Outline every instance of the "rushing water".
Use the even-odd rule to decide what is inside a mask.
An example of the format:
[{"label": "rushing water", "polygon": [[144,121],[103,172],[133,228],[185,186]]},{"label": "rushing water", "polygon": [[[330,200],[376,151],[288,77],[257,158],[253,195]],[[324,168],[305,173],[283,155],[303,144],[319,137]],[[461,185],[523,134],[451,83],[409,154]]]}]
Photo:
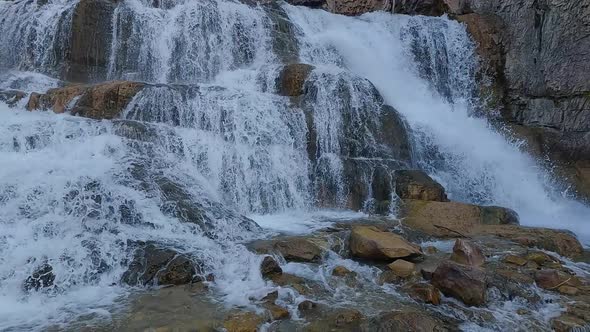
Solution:
[{"label": "rushing water", "polygon": [[[346,162],[366,162],[368,168],[385,159],[394,167],[421,166],[445,185],[452,199],[515,208],[525,225],[572,229],[585,243],[589,242],[588,207],[563,196],[552,183],[550,175],[474,113],[478,100],[473,88],[477,63],[464,26],[444,18],[427,18],[375,13],[353,18],[287,5],[270,9],[227,1],[153,1],[126,0],[114,10],[108,77],[187,85],[152,84],[140,92],[117,121],[95,121],[64,115],[26,112],[0,105],[0,329],[38,329],[67,322],[74,316],[91,313],[108,316],[111,304],[129,290],[118,284],[127,265],[132,241],[157,241],[204,262],[206,270],[216,275],[215,287],[226,303],[247,305],[250,297],[264,295],[272,287],[259,276],[260,257],[247,251],[241,243],[277,232],[304,233],[359,214],[348,211],[315,210],[319,204],[342,208],[347,204]],[[41,72],[59,78],[68,29],[75,1],[53,0],[48,2],[22,1],[0,3],[0,68]],[[275,93],[274,85],[283,60],[296,58],[315,67],[305,88],[314,92],[298,104]],[[373,128],[379,127],[383,112],[395,112],[382,104],[392,105],[402,114],[410,128],[411,150],[385,154]],[[42,74],[13,72],[1,76],[0,87],[39,92],[62,83]],[[31,293],[23,291],[22,283],[42,264],[50,264],[56,276],[53,288]],[[306,150],[310,109],[316,133],[315,155]],[[296,264],[286,267],[305,275],[307,270]],[[322,188],[330,188],[333,197],[324,198]],[[199,222],[188,222],[197,210]]]}]

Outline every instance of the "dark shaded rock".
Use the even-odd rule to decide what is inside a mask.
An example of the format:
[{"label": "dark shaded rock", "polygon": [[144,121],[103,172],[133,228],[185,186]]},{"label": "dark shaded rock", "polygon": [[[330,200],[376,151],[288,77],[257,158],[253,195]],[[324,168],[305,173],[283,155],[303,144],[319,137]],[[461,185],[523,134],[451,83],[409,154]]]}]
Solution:
[{"label": "dark shaded rock", "polygon": [[27,107],[28,110],[51,110],[56,113],[61,113],[68,111],[75,115],[96,119],[112,119],[118,116],[125,108],[134,96],[144,87],[144,83],[125,81],[112,81],[91,86],[85,85],[74,85],[62,88],[51,89],[45,94],[31,94]]},{"label": "dark shaded rock", "polygon": [[395,6],[394,5],[393,12],[395,13],[413,15],[440,16],[449,11],[449,8],[445,0],[398,0],[393,2]]},{"label": "dark shaded rock", "polygon": [[44,288],[48,288],[53,286],[54,281],[56,277],[53,271],[53,267],[46,263],[40,266],[33,272],[31,276],[27,277],[23,284],[23,288],[27,291],[31,291],[33,290],[37,291]]},{"label": "dark shaded rock", "polygon": [[112,38],[112,27],[113,15],[116,4],[116,0],[82,0],[77,4],[72,17],[71,35],[69,49],[66,53],[66,60],[67,66],[65,76],[67,80],[75,82],[87,82],[104,80],[106,78],[111,48]]},{"label": "dark shaded rock", "polygon": [[304,300],[298,304],[298,309],[300,312],[309,311],[317,307],[317,304],[313,302],[308,300]]},{"label": "dark shaded rock", "polygon": [[314,8],[318,8],[325,4],[325,0],[287,0],[286,2],[293,5],[300,6],[304,6]]},{"label": "dark shaded rock", "polygon": [[[299,47],[296,35],[296,29],[293,24],[289,19],[283,8],[276,2],[272,1],[271,3],[267,4],[263,7],[273,24],[273,27],[271,31],[273,52],[279,57],[284,64],[297,62],[299,58]],[[313,7],[313,2],[321,2],[323,1],[310,0],[301,5]]]},{"label": "dark shaded rock", "polygon": [[398,170],[394,172],[395,188],[396,194],[403,199],[412,199],[430,201],[442,201],[440,202],[448,201],[444,188],[425,173],[419,170]]},{"label": "dark shaded rock", "polygon": [[420,312],[411,310],[413,311],[399,311],[382,314],[370,320],[368,330],[373,331],[401,331],[424,332],[437,332],[448,331],[449,327],[445,322],[438,318],[425,312]]},{"label": "dark shaded rock", "polygon": [[407,241],[402,237],[396,234],[389,232],[385,232],[375,227],[367,226],[357,226],[352,229],[350,237],[350,247],[351,253],[354,257],[372,260],[381,260],[390,261],[399,258],[409,258],[409,259],[421,257],[423,254],[419,246],[411,243]]},{"label": "dark shaded rock", "polygon": [[122,275],[122,282],[131,285],[180,285],[198,281],[202,281],[201,275],[203,271],[202,266],[186,256],[171,249],[162,248],[152,243],[143,244],[139,243],[134,255],[134,259],[130,264],[128,270]]},{"label": "dark shaded rock", "polygon": [[512,264],[519,266],[523,266],[526,265],[527,261],[525,258],[514,255],[507,255],[503,258],[503,262],[505,263]]},{"label": "dark shaded rock", "polygon": [[484,264],[485,260],[485,257],[479,247],[473,243],[469,241],[461,239],[457,239],[453,248],[453,253],[450,259],[460,264],[468,265],[478,267]]},{"label": "dark shaded rock", "polygon": [[392,0],[326,0],[324,7],[327,10],[333,13],[345,15],[350,16],[354,16],[363,14],[368,12],[379,11],[391,11],[392,7]]},{"label": "dark shaded rock", "polygon": [[298,64],[290,64],[285,66],[280,73],[277,79],[277,87],[279,95],[294,97],[304,94],[304,89],[305,83],[308,78],[314,67],[310,65],[306,64],[296,63]]},{"label": "dark shaded rock", "polygon": [[21,91],[15,90],[0,90],[0,102],[4,102],[5,103],[9,106],[13,106],[15,105],[21,100],[26,97],[26,93]]},{"label": "dark shaded rock", "polygon": [[282,270],[278,263],[277,263],[275,259],[270,256],[266,256],[263,260],[260,267],[261,273],[264,278],[269,278],[277,274],[282,274]]},{"label": "dark shaded rock", "polygon": [[446,261],[439,265],[433,275],[432,284],[441,290],[446,295],[454,297],[464,302],[465,304],[475,306],[483,305],[486,301],[486,289],[487,289],[485,273],[478,268],[458,264],[450,261]]}]

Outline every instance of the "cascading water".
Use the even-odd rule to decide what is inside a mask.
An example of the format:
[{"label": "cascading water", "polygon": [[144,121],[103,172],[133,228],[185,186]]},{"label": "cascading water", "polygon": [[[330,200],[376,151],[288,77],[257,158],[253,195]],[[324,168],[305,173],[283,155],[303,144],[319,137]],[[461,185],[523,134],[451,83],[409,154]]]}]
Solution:
[{"label": "cascading water", "polygon": [[[249,305],[249,297],[265,295],[272,287],[259,276],[260,257],[246,250],[241,243],[277,231],[303,233],[329,224],[320,221],[359,216],[350,212],[316,211],[316,207],[350,207],[347,174],[358,172],[370,192],[373,174],[379,170],[421,166],[442,182],[455,200],[512,207],[520,214],[522,224],[574,229],[583,241],[590,241],[590,234],[580,227],[590,210],[581,204],[562,197],[551,188],[546,173],[481,119],[472,115],[477,99],[473,90],[476,65],[472,45],[462,25],[444,18],[409,17],[377,12],[354,18],[286,5],[270,9],[228,1],[150,1],[130,0],[120,3],[114,11],[108,78],[149,81],[116,121],[94,121],[66,115],[18,112],[0,103],[0,224],[0,329],[42,329],[84,314],[107,315],[114,301],[130,291],[119,283],[132,255],[131,247],[139,241],[154,241],[190,255],[216,276],[215,288],[229,304]],[[41,72],[59,77],[67,23],[77,2],[52,0],[45,4],[30,1],[0,2],[0,67]],[[304,97],[292,98],[277,95],[274,87],[284,60],[296,58],[315,67],[306,83]],[[37,74],[9,73],[0,87],[36,92],[62,83]],[[49,265],[54,276],[51,287],[34,292],[23,290],[23,282]],[[411,129],[412,147],[395,110],[401,112]],[[290,55],[277,52],[277,46],[290,50]]]}]

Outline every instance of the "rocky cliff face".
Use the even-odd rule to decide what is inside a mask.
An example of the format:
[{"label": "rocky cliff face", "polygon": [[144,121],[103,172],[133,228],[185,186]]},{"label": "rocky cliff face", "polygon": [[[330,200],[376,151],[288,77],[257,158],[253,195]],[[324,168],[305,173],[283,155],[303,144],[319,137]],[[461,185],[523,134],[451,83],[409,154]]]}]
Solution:
[{"label": "rocky cliff face", "polygon": [[492,1],[470,0],[453,9],[458,20],[464,22],[478,45],[478,50],[484,63],[484,73],[494,81],[486,88],[492,100],[491,105],[497,106],[502,119],[514,126],[514,132],[526,138],[532,151],[547,156],[571,169],[576,171],[577,191],[587,195],[582,175],[590,158],[590,73],[590,1],[584,0],[576,2],[560,0]]}]

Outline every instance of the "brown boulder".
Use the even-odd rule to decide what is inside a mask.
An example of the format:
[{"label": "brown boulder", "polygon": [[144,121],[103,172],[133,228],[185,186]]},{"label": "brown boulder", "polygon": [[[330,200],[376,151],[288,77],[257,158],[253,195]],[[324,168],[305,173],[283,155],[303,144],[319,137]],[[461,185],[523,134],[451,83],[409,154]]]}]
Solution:
[{"label": "brown boulder", "polygon": [[397,195],[403,199],[412,199],[430,201],[448,201],[445,191],[442,185],[441,185],[424,172],[419,170],[399,170],[394,172],[395,190]]},{"label": "brown boulder", "polygon": [[427,283],[416,283],[406,287],[406,291],[413,299],[417,301],[436,305],[440,304],[441,299],[440,297],[440,293],[438,289],[432,285]]},{"label": "brown boulder", "polygon": [[469,204],[454,202],[420,201],[421,200],[403,200],[401,215],[404,224],[409,227],[426,233],[434,236],[443,237],[457,237],[457,235],[472,235],[477,234],[482,225],[505,224],[513,223],[518,221],[514,217],[514,212],[508,209],[493,207],[486,207]]},{"label": "brown boulder", "polygon": [[551,290],[558,290],[558,288],[562,286],[574,287],[580,285],[580,281],[574,276],[568,275],[560,271],[555,270],[551,269],[544,269],[539,271],[535,275],[535,281],[538,286],[544,289]]},{"label": "brown boulder", "polygon": [[279,95],[294,97],[302,95],[304,92],[304,85],[309,75],[315,67],[307,64],[296,63],[287,65],[283,68],[278,77],[276,82]]},{"label": "brown boulder", "polygon": [[276,261],[275,259],[270,256],[266,256],[263,260],[260,267],[261,273],[264,278],[270,278],[274,275],[278,275],[282,274],[282,270],[280,266]]},{"label": "brown boulder", "polygon": [[412,258],[421,257],[423,254],[419,246],[409,242],[399,235],[389,232],[382,231],[375,227],[371,226],[357,226],[352,229],[350,237],[350,246],[351,252],[354,257],[373,260],[391,260],[401,258]]},{"label": "brown boulder", "polygon": [[27,107],[28,111],[37,109],[46,110],[51,110],[56,113],[62,113],[69,110],[73,115],[77,115],[94,119],[112,119],[116,117],[121,113],[136,94],[144,87],[144,83],[125,81],[112,81],[91,86],[85,85],[74,85],[62,88],[50,89],[44,94],[31,94]]},{"label": "brown boulder", "polygon": [[432,283],[445,294],[456,298],[471,306],[476,306],[483,305],[486,301],[486,291],[487,289],[485,273],[480,269],[475,267],[458,264],[450,261],[447,261],[440,264],[433,274]]},{"label": "brown boulder", "polygon": [[415,264],[401,259],[399,259],[388,265],[388,268],[398,276],[402,278],[407,278],[412,276],[415,272]]},{"label": "brown boulder", "polygon": [[478,267],[483,265],[485,261],[485,258],[481,250],[478,246],[471,242],[466,240],[461,239],[457,239],[453,248],[453,253],[450,259],[461,264],[474,266]]},{"label": "brown boulder", "polygon": [[287,237],[282,239],[270,240],[264,240],[253,242],[252,247],[256,252],[265,254],[278,253],[283,256],[284,259],[288,261],[301,262],[319,262],[321,259],[323,251],[314,241],[303,237]]}]

